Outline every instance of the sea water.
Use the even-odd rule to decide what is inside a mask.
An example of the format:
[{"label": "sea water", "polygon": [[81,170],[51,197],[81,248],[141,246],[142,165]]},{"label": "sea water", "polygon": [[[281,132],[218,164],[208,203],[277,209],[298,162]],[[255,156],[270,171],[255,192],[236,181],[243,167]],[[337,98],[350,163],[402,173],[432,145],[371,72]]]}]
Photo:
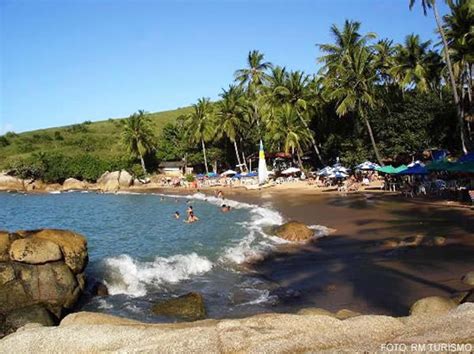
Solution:
[{"label": "sea water", "polygon": [[[165,321],[170,320],[153,315],[151,308],[156,301],[196,290],[204,295],[209,316],[214,318],[246,315],[266,311],[279,305],[279,299],[276,290],[279,284],[274,284],[247,271],[242,265],[248,262],[257,261],[273,250],[282,241],[268,235],[265,230],[284,221],[282,216],[275,210],[229,200],[224,200],[199,194],[184,196],[165,196],[157,194],[104,194],[75,192],[48,194],[14,194],[0,193],[0,229],[12,231],[22,229],[57,228],[74,230],[87,237],[90,262],[87,268],[87,277],[107,284],[111,296],[88,298],[81,306],[82,310],[98,311],[146,321]],[[185,223],[186,211],[190,205],[200,220],[191,224]],[[231,205],[231,212],[223,213],[220,209],[221,204]],[[177,210],[181,215],[180,220],[173,217]]]}]

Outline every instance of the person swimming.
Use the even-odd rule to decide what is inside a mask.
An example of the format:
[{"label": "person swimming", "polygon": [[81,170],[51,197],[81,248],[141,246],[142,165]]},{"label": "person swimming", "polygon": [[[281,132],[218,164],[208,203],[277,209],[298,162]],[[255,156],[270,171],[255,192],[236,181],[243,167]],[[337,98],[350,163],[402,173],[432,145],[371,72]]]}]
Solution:
[{"label": "person swimming", "polygon": [[188,206],[187,210],[187,214],[189,217],[189,214],[193,213],[193,208],[190,204],[190,206]]},{"label": "person swimming", "polygon": [[174,215],[175,218],[178,219],[180,218],[180,214],[179,211],[176,211]]},{"label": "person swimming", "polygon": [[200,219],[196,216],[195,216],[193,212],[190,212],[186,221],[184,222],[188,223],[192,223],[197,221]]},{"label": "person swimming", "polygon": [[230,206],[229,206],[225,204],[224,203],[221,207],[221,211],[224,212],[229,212],[230,210]]}]

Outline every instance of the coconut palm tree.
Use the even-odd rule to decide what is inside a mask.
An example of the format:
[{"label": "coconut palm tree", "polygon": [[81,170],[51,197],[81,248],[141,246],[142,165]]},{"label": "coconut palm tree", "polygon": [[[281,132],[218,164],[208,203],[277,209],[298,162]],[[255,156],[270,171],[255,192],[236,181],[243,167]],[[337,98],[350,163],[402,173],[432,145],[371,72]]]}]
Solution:
[{"label": "coconut palm tree", "polygon": [[[446,36],[436,4],[436,0],[421,0],[421,4],[423,9],[424,14],[426,15],[428,9],[432,9],[434,14],[437,27],[439,33],[441,37],[444,49],[443,52],[448,69],[449,79],[450,82],[455,104],[457,108],[457,113],[460,129],[460,134],[461,146],[464,153],[467,153],[467,149],[465,141],[464,132],[464,119],[462,111],[461,104],[456,84],[452,63],[451,61],[449,47]],[[411,10],[417,0],[409,0],[409,7]]]},{"label": "coconut palm tree", "polygon": [[244,124],[245,114],[245,110],[244,93],[241,87],[232,85],[230,85],[228,90],[224,90],[220,95],[222,99],[218,104],[217,119],[218,117],[217,126],[218,133],[216,137],[220,138],[225,135],[234,145],[235,152],[239,167],[242,173],[244,170],[241,160],[237,143],[237,139],[240,134],[240,131]]},{"label": "coconut palm tree", "polygon": [[404,45],[397,45],[396,48],[395,60],[396,64],[388,72],[395,77],[397,81],[402,88],[410,88],[414,87],[421,92],[427,92],[429,87],[428,80],[428,58],[429,48],[431,41],[421,42],[419,35],[411,34],[405,37]]},{"label": "coconut palm tree", "polygon": [[257,93],[258,89],[268,80],[268,75],[267,71],[272,68],[272,63],[264,61],[264,54],[259,52],[258,50],[253,50],[248,53],[247,62],[247,67],[242,69],[237,70],[234,74],[235,80],[241,85],[246,87],[251,96]]},{"label": "coconut palm tree", "polygon": [[123,125],[122,140],[130,154],[134,157],[140,159],[142,169],[145,175],[147,174],[144,158],[145,155],[154,149],[154,143],[153,145],[154,136],[153,131],[150,125],[151,123],[148,116],[144,110],[140,110],[136,113],[134,113],[127,119],[125,119]]},{"label": "coconut palm tree", "polygon": [[394,80],[389,71],[396,65],[395,56],[396,50],[393,44],[393,40],[386,39],[382,39],[377,42],[373,47],[374,55],[374,64],[381,82],[384,85],[393,85]]},{"label": "coconut palm tree", "polygon": [[203,155],[206,173],[209,173],[206,151],[206,147],[205,143],[211,141],[215,132],[215,122],[214,109],[209,98],[200,98],[197,103],[192,105],[194,111],[187,116],[185,124],[187,136],[190,142],[194,144],[201,144]]},{"label": "coconut palm tree", "polygon": [[370,111],[374,109],[379,103],[376,96],[375,83],[377,79],[377,74],[374,65],[374,55],[367,47],[361,46],[353,49],[350,54],[347,54],[348,63],[338,67],[338,76],[327,76],[325,80],[328,97],[336,102],[336,113],[341,117],[346,115],[350,112],[354,113],[365,123],[372,145],[375,154],[379,164],[384,165],[376,143],[368,116]]}]

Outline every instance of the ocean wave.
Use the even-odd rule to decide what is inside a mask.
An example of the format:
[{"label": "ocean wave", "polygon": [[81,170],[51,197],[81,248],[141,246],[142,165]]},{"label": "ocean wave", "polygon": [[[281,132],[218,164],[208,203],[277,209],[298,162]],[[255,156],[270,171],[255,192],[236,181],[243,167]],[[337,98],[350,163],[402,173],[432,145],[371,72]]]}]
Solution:
[{"label": "ocean wave", "polygon": [[126,254],[106,259],[105,264],[106,272],[104,281],[108,287],[110,295],[121,294],[126,294],[135,297],[147,295],[147,285],[152,285],[156,286],[165,283],[176,283],[182,280],[189,279],[191,276],[205,273],[212,269],[213,265],[207,258],[199,256],[195,253],[184,255],[179,254],[167,258],[161,257],[156,257],[152,262],[144,262],[138,261]]}]

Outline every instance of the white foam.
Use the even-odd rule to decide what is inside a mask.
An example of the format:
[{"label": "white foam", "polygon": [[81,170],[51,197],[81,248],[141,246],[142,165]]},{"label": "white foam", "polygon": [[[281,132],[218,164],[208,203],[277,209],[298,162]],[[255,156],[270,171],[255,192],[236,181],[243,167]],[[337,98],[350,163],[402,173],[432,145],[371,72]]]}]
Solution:
[{"label": "white foam", "polygon": [[175,283],[188,278],[193,275],[202,274],[212,269],[213,265],[207,258],[199,256],[195,253],[184,255],[179,254],[167,258],[161,257],[156,257],[152,262],[140,262],[127,255],[109,258],[105,260],[106,272],[106,277],[105,282],[111,295],[120,294],[125,294],[136,297],[146,295],[146,289],[147,285],[159,285],[165,283]]}]

